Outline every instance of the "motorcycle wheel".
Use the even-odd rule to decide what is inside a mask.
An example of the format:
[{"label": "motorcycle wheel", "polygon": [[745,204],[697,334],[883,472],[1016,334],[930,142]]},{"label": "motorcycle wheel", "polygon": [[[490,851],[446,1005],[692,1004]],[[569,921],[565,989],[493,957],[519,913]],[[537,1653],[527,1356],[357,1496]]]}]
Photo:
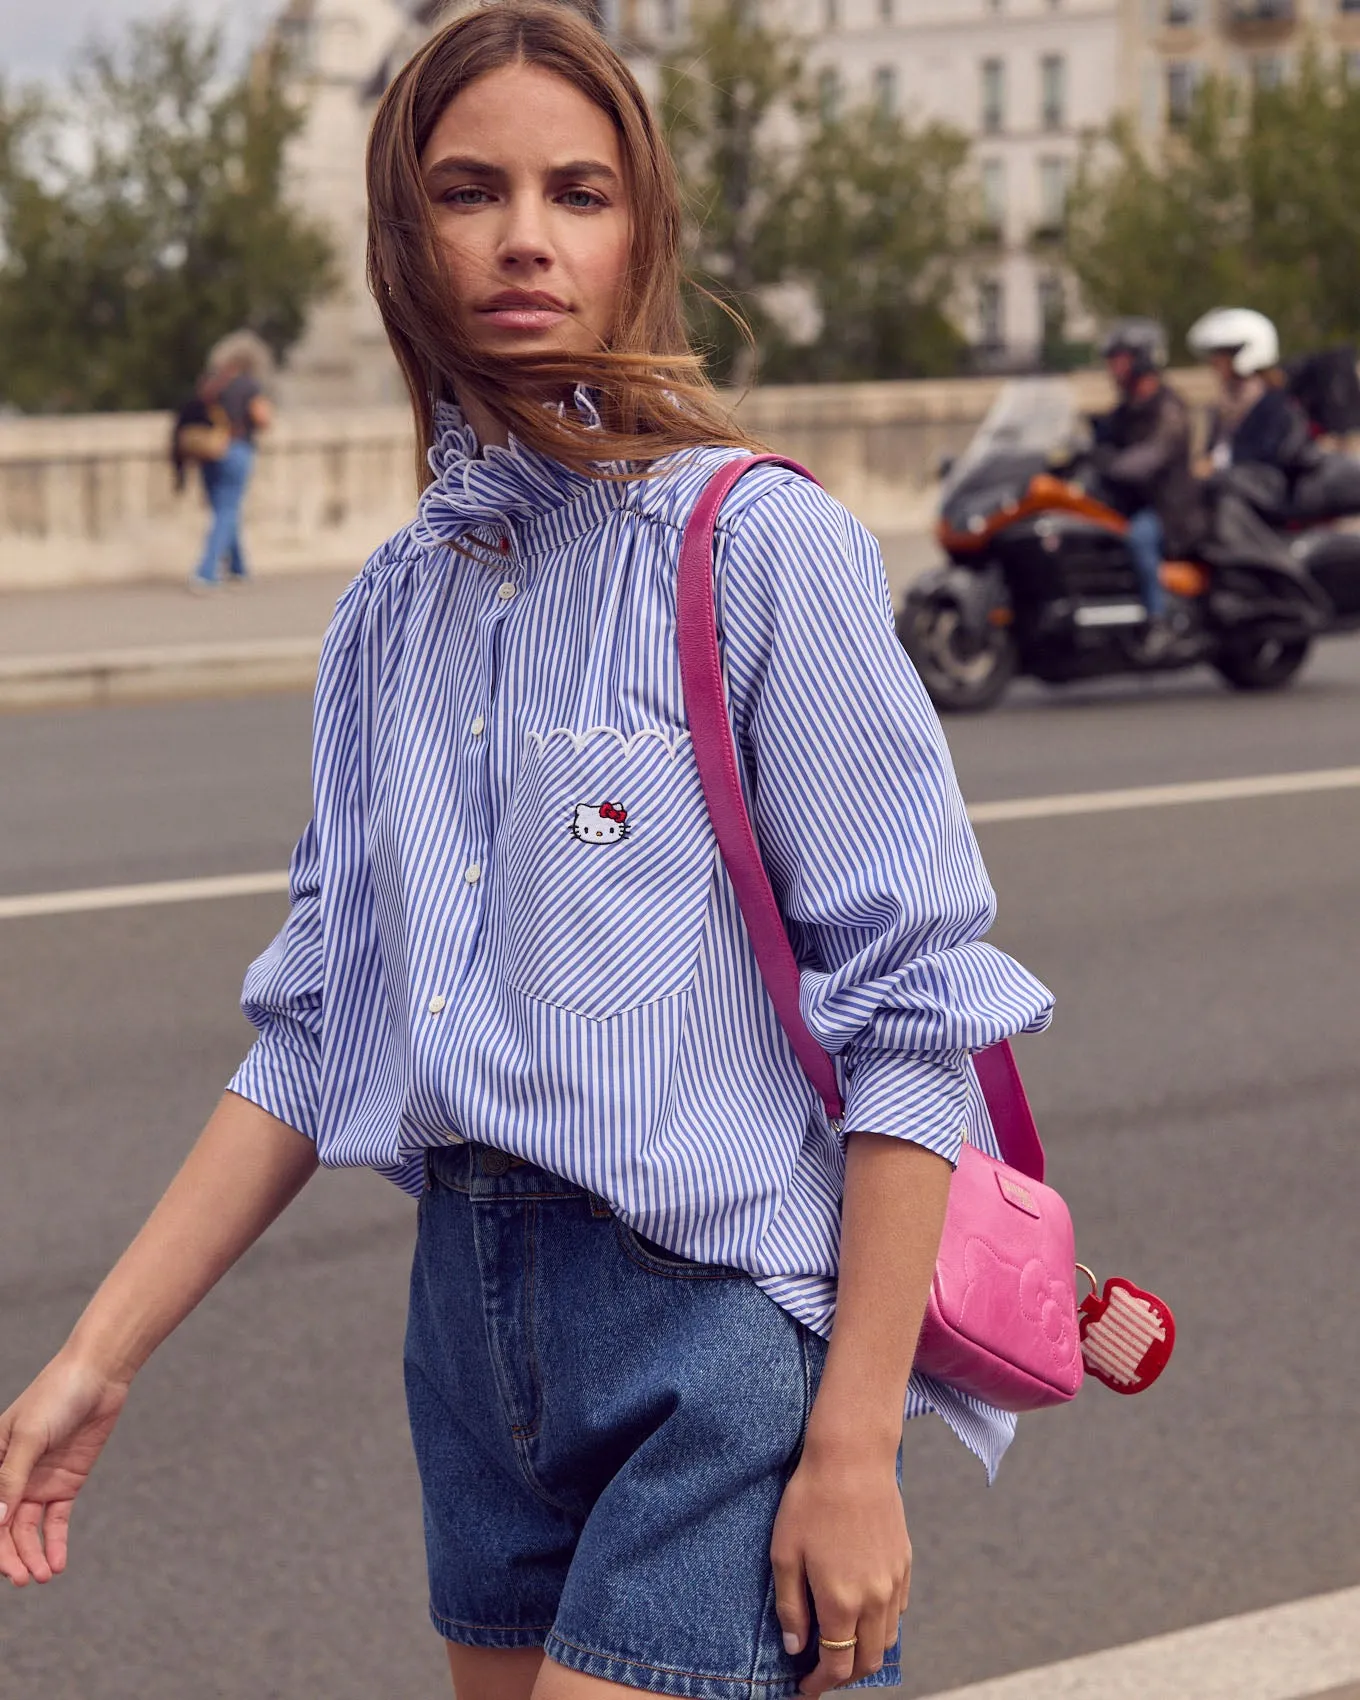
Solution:
[{"label": "motorcycle wheel", "polygon": [[1214,659],[1213,665],[1220,675],[1234,690],[1259,692],[1277,690],[1291,683],[1307,659],[1311,649],[1311,641],[1307,638],[1284,639],[1262,638],[1251,642],[1226,648]]},{"label": "motorcycle wheel", "polygon": [[1001,699],[1018,668],[1018,652],[1008,629],[987,625],[981,639],[969,632],[957,604],[946,597],[919,603],[908,602],[897,619],[898,634],[936,708],[942,713],[979,712],[992,708]]}]

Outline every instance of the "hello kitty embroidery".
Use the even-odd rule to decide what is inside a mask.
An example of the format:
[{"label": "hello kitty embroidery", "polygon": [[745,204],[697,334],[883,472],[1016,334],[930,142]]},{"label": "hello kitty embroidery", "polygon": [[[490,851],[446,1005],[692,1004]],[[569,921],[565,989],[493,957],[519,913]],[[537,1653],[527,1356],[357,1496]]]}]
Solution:
[{"label": "hello kitty embroidery", "polygon": [[618,843],[628,836],[627,810],[622,804],[606,802],[598,806],[579,804],[575,808],[570,834],[579,842],[592,845]]}]

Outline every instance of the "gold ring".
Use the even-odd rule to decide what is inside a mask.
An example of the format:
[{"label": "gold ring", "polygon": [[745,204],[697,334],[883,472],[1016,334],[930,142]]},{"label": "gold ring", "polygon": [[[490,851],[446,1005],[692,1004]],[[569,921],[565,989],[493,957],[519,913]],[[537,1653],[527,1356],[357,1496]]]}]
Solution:
[{"label": "gold ring", "polygon": [[825,1638],[819,1637],[819,1645],[829,1650],[840,1651],[849,1650],[857,1647],[858,1636],[845,1640],[829,1640]]}]

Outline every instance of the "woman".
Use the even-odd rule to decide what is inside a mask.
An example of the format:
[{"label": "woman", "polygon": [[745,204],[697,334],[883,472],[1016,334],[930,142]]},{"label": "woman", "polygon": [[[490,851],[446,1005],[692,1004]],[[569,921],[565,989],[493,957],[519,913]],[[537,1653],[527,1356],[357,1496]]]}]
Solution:
[{"label": "woman", "polygon": [[243,583],[249,576],[240,541],[241,510],[254,463],[256,437],[272,423],[272,408],[260,385],[269,370],[269,351],[260,338],[247,330],[224,337],[211,351],[196,396],[209,415],[223,415],[230,433],[230,443],[221,459],[200,461],[201,476],[212,514],[203,553],[189,583],[192,589],[202,590],[218,584],[220,566],[225,562],[228,583]]},{"label": "woman", "polygon": [[452,23],[394,81],[370,139],[371,274],[433,473],[413,523],[380,549],[342,600],[325,645],[317,693],[313,821],[296,850],[289,921],[246,978],[245,1006],[260,1036],[185,1165],[54,1361],[0,1421],[1,1570],[19,1584],[63,1567],[70,1507],[148,1354],[324,1163],[373,1165],[420,1197],[405,1373],[424,1498],[432,1615],[463,1700],[604,1700],[620,1687],[705,1700],[894,1682],[911,1562],[897,1472],[903,1412],[938,1411],[993,1469],[1012,1431],[1002,1414],[909,1373],[961,1138],[988,1138],[967,1053],[1048,1019],[1049,994],[982,941],[994,907],[935,719],[894,638],[878,552],[847,513],[807,481],[765,466],[744,479],[722,513],[716,567],[731,704],[764,851],[804,964],[803,1010],[845,1074],[845,1134],[828,1124],[775,1022],[710,831],[688,741],[677,668],[675,574],[679,530],[712,469],[750,448],[706,387],[681,333],[676,179],[640,91],[614,52],[567,9],[512,1]]}]

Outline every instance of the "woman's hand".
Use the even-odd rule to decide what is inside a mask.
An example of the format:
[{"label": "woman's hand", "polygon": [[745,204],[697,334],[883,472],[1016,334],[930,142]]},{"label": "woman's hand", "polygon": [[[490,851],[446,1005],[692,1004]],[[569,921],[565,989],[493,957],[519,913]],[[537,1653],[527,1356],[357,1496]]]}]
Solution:
[{"label": "woman's hand", "polygon": [[855,1647],[836,1651],[820,1645],[818,1665],[801,1683],[802,1694],[816,1696],[877,1671],[897,1637],[900,1616],[907,1608],[912,1555],[896,1474],[895,1454],[860,1447],[830,1456],[805,1452],[784,1493],[770,1546],[776,1585],[776,1609],[789,1653],[802,1652],[810,1636],[809,1591],[815,1606],[819,1638],[826,1641],[858,1640]]},{"label": "woman's hand", "polygon": [[65,1350],[52,1360],[25,1392],[0,1417],[0,1574],[18,1588],[33,1580],[43,1584],[66,1569],[69,1520],[73,1504],[113,1429],[127,1397],[128,1382],[110,1379]]},{"label": "woman's hand", "polygon": [[49,1580],[65,1567],[71,1506],[115,1424],[137,1369],[297,1194],[318,1167],[314,1142],[251,1102],[228,1092],[139,1234],[92,1298],[64,1348],[0,1419],[0,1574],[17,1586]]}]

